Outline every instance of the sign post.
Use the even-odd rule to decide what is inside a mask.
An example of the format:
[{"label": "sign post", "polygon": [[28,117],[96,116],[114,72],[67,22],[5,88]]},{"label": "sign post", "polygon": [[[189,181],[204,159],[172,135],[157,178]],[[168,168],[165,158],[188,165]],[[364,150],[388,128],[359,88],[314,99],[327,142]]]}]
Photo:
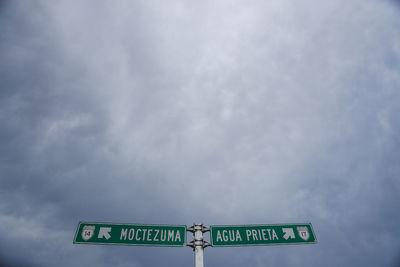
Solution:
[{"label": "sign post", "polygon": [[205,241],[204,240],[203,233],[209,231],[209,228],[203,226],[203,224],[193,224],[193,226],[187,229],[188,231],[192,232],[194,236],[194,240],[186,245],[192,247],[194,251],[194,255],[195,259],[194,258],[195,263],[195,267],[204,267],[204,248],[211,245],[211,244]]},{"label": "sign post", "polygon": [[161,225],[139,224],[100,223],[82,222],[79,225],[75,236],[74,243],[83,244],[124,245],[151,246],[164,246],[181,247],[185,246],[186,238],[186,226],[178,225]]},{"label": "sign post", "polygon": [[[293,224],[242,225],[217,225],[206,227],[202,224],[195,224],[188,228],[183,225],[162,225],[140,224],[105,223],[89,222],[80,222],[74,238],[74,243],[81,244],[125,245],[148,246],[166,246],[179,247],[188,246],[193,248],[195,267],[204,267],[204,248],[209,246],[218,247],[245,246],[278,245],[301,244],[312,244],[317,242],[311,223]],[[192,232],[194,236],[194,240],[190,243],[186,243],[186,231]],[[203,233],[210,231],[211,243],[204,240]]]},{"label": "sign post", "polygon": [[302,224],[283,224],[279,225],[275,224],[267,225],[241,225],[219,226],[210,226],[211,238],[211,245],[214,247],[241,246],[279,245],[300,244],[309,244],[316,243],[317,241],[314,234],[311,223],[306,223]]}]

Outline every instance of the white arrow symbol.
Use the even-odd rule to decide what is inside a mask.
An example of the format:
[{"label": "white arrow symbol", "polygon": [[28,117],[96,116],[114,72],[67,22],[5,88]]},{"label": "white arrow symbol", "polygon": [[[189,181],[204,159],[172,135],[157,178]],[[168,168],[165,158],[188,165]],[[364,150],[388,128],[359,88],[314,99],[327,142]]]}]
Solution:
[{"label": "white arrow symbol", "polygon": [[293,238],[294,240],[295,236],[294,233],[293,228],[282,228],[282,231],[285,233],[283,237],[284,238],[287,240],[290,238]]},{"label": "white arrow symbol", "polygon": [[99,234],[98,233],[98,238],[102,238],[104,237],[108,240],[111,236],[109,232],[111,232],[111,227],[100,227]]}]

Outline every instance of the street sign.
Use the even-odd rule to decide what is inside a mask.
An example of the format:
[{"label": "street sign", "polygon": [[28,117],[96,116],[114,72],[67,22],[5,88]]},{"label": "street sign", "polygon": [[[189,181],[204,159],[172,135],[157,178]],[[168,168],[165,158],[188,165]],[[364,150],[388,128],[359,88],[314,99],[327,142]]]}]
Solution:
[{"label": "street sign", "polygon": [[313,231],[311,223],[305,223],[303,224],[283,224],[279,225],[275,224],[269,225],[241,225],[219,226],[210,226],[211,245],[215,247],[232,246],[247,246],[270,245],[295,244],[304,244],[317,243],[317,241]]},{"label": "street sign", "polygon": [[183,246],[186,242],[186,226],[180,225],[160,225],[138,224],[101,223],[81,222],[78,226],[74,240],[74,243],[87,244],[123,245],[152,246]]}]

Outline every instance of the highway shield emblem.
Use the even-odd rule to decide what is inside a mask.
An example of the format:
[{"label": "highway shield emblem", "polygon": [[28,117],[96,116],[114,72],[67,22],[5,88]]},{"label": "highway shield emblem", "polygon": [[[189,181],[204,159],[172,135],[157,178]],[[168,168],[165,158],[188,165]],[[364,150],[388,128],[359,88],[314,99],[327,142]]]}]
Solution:
[{"label": "highway shield emblem", "polygon": [[310,235],[307,227],[297,227],[298,234],[303,240],[307,241],[310,237]]},{"label": "highway shield emblem", "polygon": [[95,226],[84,226],[81,234],[83,240],[84,239],[86,241],[90,239],[94,234]]}]

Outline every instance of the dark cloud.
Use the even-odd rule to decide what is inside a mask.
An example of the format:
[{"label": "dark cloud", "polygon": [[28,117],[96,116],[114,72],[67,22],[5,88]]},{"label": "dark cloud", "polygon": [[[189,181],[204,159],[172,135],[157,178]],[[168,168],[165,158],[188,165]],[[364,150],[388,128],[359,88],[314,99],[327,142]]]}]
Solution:
[{"label": "dark cloud", "polygon": [[390,8],[373,0],[322,4],[309,0],[300,5],[284,1],[277,3],[206,2],[198,5],[176,1],[165,5],[156,2],[72,3],[68,1],[26,3],[6,2],[0,14],[0,200],[0,265],[37,266],[186,266],[194,261],[191,248],[164,248],[76,245],[71,242],[79,221],[169,224],[190,224],[200,221],[206,224],[228,224],[312,222],[319,242],[315,245],[297,246],[229,248],[206,248],[205,265],[254,266],[276,265],[293,266],[389,266],[395,261],[400,249],[398,223],[399,168],[396,160],[399,156],[399,82],[397,70],[400,62],[397,18]]},{"label": "dark cloud", "polygon": [[2,12],[4,12],[10,3],[10,1],[8,0],[0,0],[0,14],[1,16]]}]

